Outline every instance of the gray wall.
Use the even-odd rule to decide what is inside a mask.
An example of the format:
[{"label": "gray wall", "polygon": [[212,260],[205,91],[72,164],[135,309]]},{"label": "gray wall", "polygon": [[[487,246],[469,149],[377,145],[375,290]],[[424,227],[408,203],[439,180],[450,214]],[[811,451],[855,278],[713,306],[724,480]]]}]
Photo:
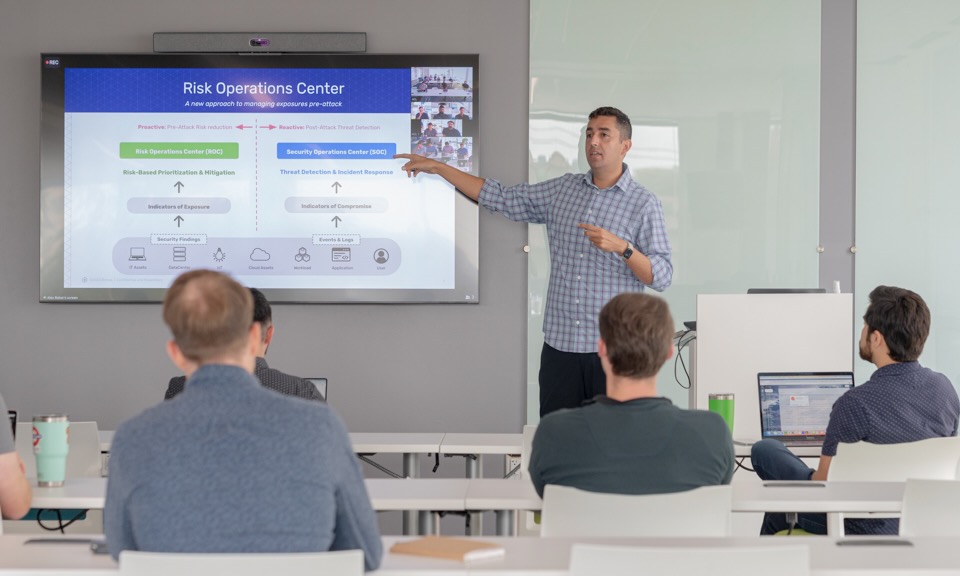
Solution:
[{"label": "gray wall", "polygon": [[[347,2],[167,0],[163,1],[53,0],[0,0],[0,192],[0,316],[6,321],[0,337],[3,368],[0,389],[9,406],[29,414],[64,410],[75,420],[96,420],[106,430],[161,399],[168,379],[176,371],[163,354],[166,337],[158,305],[62,305],[38,303],[38,196],[39,56],[41,52],[151,52],[154,31],[366,31],[369,53],[480,53],[481,98],[479,113],[481,130],[488,142],[482,161],[482,173],[512,183],[527,178],[527,128],[529,3],[524,0],[352,0]],[[327,376],[331,399],[352,431],[399,431],[519,432],[525,416],[525,384],[526,227],[480,210],[480,305],[275,305],[276,339],[268,357],[273,366],[304,376]]]}]

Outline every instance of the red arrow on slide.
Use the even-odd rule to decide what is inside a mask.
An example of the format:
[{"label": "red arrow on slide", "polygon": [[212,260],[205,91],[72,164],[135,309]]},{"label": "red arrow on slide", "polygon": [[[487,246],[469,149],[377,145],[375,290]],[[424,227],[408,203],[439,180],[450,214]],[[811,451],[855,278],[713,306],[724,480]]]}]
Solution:
[{"label": "red arrow on slide", "polygon": [[272,130],[276,128],[276,126],[271,124],[269,125],[263,126],[263,128],[268,128],[266,129]]},{"label": "red arrow on slide", "polygon": [[246,129],[251,129],[254,127],[252,126],[245,126],[241,124],[241,125],[236,126],[236,128],[241,130]]}]

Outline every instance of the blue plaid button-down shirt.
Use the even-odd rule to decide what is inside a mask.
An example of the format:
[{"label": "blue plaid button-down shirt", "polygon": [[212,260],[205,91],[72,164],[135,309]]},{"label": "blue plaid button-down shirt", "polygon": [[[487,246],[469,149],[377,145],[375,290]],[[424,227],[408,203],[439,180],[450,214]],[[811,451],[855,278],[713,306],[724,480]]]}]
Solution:
[{"label": "blue plaid button-down shirt", "polygon": [[644,285],[629,268],[620,254],[603,252],[589,241],[577,224],[584,223],[600,226],[628,242],[651,260],[653,276],[652,288],[661,292],[672,283],[671,250],[660,201],[649,191],[635,182],[624,163],[621,177],[612,187],[602,190],[593,184],[592,173],[571,174],[536,184],[523,184],[505,188],[496,180],[487,179],[480,192],[479,203],[489,210],[501,213],[513,221],[546,224],[551,264],[544,323],[545,343],[560,351],[585,353],[596,352],[599,335],[598,316],[603,304],[619,293],[644,291]]}]

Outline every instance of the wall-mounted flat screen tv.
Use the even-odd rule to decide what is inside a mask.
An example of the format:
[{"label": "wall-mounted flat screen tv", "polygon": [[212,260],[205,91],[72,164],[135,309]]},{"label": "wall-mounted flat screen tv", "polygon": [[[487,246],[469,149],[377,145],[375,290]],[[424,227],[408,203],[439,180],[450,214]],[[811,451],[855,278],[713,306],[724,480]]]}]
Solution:
[{"label": "wall-mounted flat screen tv", "polygon": [[245,285],[261,288],[274,302],[478,303],[478,207],[438,177],[407,178],[394,154],[414,151],[475,175],[479,171],[478,92],[478,55],[66,54],[41,54],[42,93],[40,191],[40,302],[157,302],[177,275],[192,268],[224,270]]}]

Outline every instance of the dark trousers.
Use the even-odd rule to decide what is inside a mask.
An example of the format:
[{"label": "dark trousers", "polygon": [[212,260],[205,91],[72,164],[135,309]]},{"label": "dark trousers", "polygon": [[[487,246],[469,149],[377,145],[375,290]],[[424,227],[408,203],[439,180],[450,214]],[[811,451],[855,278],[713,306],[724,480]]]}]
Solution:
[{"label": "dark trousers", "polygon": [[[778,440],[764,439],[754,444],[751,451],[751,460],[753,468],[762,480],[809,480],[814,472]],[[897,535],[899,531],[899,519],[844,519],[844,531],[846,535]],[[810,533],[823,535],[827,533],[826,514],[805,513],[798,516],[796,525]],[[762,535],[774,534],[789,527],[785,513],[766,513],[761,530]]]},{"label": "dark trousers", "polygon": [[581,406],[585,401],[606,393],[606,379],[597,353],[576,353],[559,351],[544,343],[541,355],[539,378],[540,394],[540,417],[563,408],[575,408]]},{"label": "dark trousers", "polygon": [[[772,439],[764,439],[754,444],[751,450],[751,463],[758,476],[763,480],[809,480],[814,471],[780,442]],[[796,525],[810,533],[823,535],[827,533],[826,514],[799,514]],[[790,527],[784,513],[765,513],[761,531],[761,535],[771,535]]]}]

